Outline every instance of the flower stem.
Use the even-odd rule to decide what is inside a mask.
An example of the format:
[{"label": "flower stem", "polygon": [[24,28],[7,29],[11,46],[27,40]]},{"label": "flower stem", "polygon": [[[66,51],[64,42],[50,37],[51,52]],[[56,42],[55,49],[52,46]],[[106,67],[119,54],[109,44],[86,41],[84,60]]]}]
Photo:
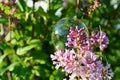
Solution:
[{"label": "flower stem", "polygon": [[80,54],[80,50],[81,49],[77,48],[77,53]]},{"label": "flower stem", "polygon": [[[101,46],[102,46],[101,39],[101,35],[102,37],[101,33],[102,35],[101,26],[99,26],[100,31],[100,48]],[[102,52],[101,48],[100,49],[100,58],[102,61]]]},{"label": "flower stem", "polygon": [[[12,80],[12,73],[13,72],[9,71],[7,72],[8,80]],[[6,56],[7,62],[9,66],[11,63],[11,62],[8,56]]]},{"label": "flower stem", "polygon": [[34,16],[35,18],[35,11],[34,13],[35,5],[35,0],[33,0],[33,4],[32,17],[33,22],[32,25],[32,37],[34,37],[34,33],[35,27],[34,22],[35,24],[34,18],[35,20]]},{"label": "flower stem", "polygon": [[76,21],[78,18],[79,6],[80,0],[76,0],[76,12],[75,10],[76,14]]}]

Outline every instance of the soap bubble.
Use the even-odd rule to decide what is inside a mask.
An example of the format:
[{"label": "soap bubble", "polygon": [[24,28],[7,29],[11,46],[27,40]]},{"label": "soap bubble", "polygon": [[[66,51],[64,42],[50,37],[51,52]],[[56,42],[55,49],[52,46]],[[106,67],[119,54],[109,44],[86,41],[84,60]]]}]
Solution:
[{"label": "soap bubble", "polygon": [[64,48],[66,46],[64,45],[67,40],[67,36],[69,32],[70,27],[74,27],[78,26],[78,28],[85,27],[86,25],[81,21],[76,21],[75,19],[71,18],[63,18],[57,22],[52,33],[52,41],[54,45],[55,46],[59,46],[60,49]]}]

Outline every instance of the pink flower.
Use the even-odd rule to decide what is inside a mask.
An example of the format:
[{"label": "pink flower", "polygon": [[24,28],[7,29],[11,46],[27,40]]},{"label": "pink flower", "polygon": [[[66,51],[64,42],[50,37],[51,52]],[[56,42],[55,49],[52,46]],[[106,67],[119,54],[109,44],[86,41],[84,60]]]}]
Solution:
[{"label": "pink flower", "polygon": [[55,52],[54,55],[51,55],[51,59],[53,60],[53,64],[57,65],[56,66],[56,70],[57,69],[60,67],[64,66],[64,62],[63,55],[64,51],[63,50],[59,50]]},{"label": "pink flower", "polygon": [[66,50],[64,54],[65,67],[65,71],[69,73],[73,73],[71,72],[75,69],[74,68],[76,61],[76,54],[74,50],[68,51],[70,50]]},{"label": "pink flower", "polygon": [[85,27],[78,29],[78,27],[77,25],[75,29],[74,30],[71,26],[70,31],[70,32],[67,37],[67,42],[66,44],[65,42],[66,46],[73,48],[87,48],[88,45],[87,40],[86,28]]},{"label": "pink flower", "polygon": [[105,50],[103,49],[106,48],[109,43],[109,41],[108,37],[107,37],[105,32],[94,32],[90,38],[92,44],[96,44],[97,43],[98,44],[101,51]]},{"label": "pink flower", "polygon": [[84,64],[91,64],[95,62],[98,57],[92,52],[88,51],[87,52],[85,55]]},{"label": "pink flower", "polygon": [[55,52],[54,55],[51,55],[52,61],[53,59],[53,64],[57,65],[56,66],[56,70],[57,69],[60,67],[65,67],[65,71],[69,73],[71,73],[74,68],[75,58],[76,60],[76,54],[74,50],[64,50],[66,51],[62,50],[59,50]]},{"label": "pink flower", "polygon": [[99,46],[100,50],[102,50],[107,47],[107,46],[109,42],[108,37],[107,37],[105,32],[95,32],[91,34],[93,35],[87,35],[87,31],[85,27],[78,29],[77,25],[75,29],[71,28],[70,27],[70,32],[67,37],[67,41],[66,45],[68,48],[69,49],[61,50],[58,48],[57,47],[57,51],[53,54],[51,56],[53,63],[56,67],[56,69],[59,69],[61,67],[63,71],[69,74],[69,80],[78,80],[79,77],[79,80],[103,80],[109,79],[111,80],[113,76],[114,75],[112,69],[111,71],[110,66],[108,63],[107,66],[103,66],[102,62],[99,58],[99,55],[96,55],[94,52],[94,45],[95,45]]}]

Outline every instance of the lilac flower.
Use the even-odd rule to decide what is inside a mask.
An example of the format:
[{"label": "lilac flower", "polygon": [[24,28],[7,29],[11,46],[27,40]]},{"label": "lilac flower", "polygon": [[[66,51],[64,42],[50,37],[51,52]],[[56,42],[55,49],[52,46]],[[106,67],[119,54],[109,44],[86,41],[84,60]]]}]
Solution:
[{"label": "lilac flower", "polygon": [[77,25],[75,29],[71,28],[70,27],[70,32],[67,37],[67,43],[65,43],[68,48],[69,49],[61,50],[58,48],[57,47],[57,51],[53,54],[51,56],[53,63],[56,67],[56,69],[59,69],[61,67],[63,71],[69,74],[69,80],[104,80],[108,79],[111,80],[113,76],[114,75],[112,69],[111,71],[110,66],[108,63],[107,66],[105,66],[103,65],[101,60],[97,57],[100,57],[94,53],[94,45],[100,46],[99,47],[101,51],[105,48],[106,48],[109,42],[108,38],[105,33],[106,32],[95,32],[91,34],[93,35],[87,35],[87,31],[85,27],[78,29]]},{"label": "lilac flower", "polygon": [[109,41],[108,37],[107,37],[105,32],[94,32],[91,37],[90,39],[92,44],[98,43],[99,45],[100,50],[103,51],[104,49],[105,48],[106,48],[109,43]]},{"label": "lilac flower", "polygon": [[67,41],[68,41],[66,44],[66,46],[74,48],[86,48],[84,47],[88,46],[87,39],[86,28],[84,27],[80,29],[79,30],[77,25],[75,29],[74,30],[71,26],[70,31],[70,32],[67,37]]},{"label": "lilac flower", "polygon": [[106,79],[112,79],[113,75],[113,74],[112,70],[111,70],[109,65],[105,66],[105,67],[103,66],[101,61],[99,59],[98,61],[98,56],[96,55],[92,52],[88,51],[83,51],[79,53],[81,54],[77,54],[73,49],[71,50],[67,50],[68,49],[64,50],[59,50],[54,53],[54,55],[51,55],[52,61],[53,59],[53,65],[54,63],[57,67],[57,69],[61,67],[64,69],[62,70],[66,72],[71,75],[69,75],[69,80],[77,80],[78,76],[80,79],[81,80],[103,80],[103,78]]},{"label": "lilac flower", "polygon": [[55,68],[57,69],[62,66],[64,66],[63,53],[65,52],[61,50],[59,50],[55,52],[54,55],[51,55],[52,61],[53,59],[53,64],[57,65],[56,66]]},{"label": "lilac flower", "polygon": [[95,60],[96,62],[97,57],[93,52],[87,51],[87,54],[85,54],[85,60],[84,64],[92,64]]},{"label": "lilac flower", "polygon": [[59,50],[55,52],[54,55],[51,55],[52,61],[53,59],[53,64],[57,65],[56,66],[56,70],[57,69],[60,67],[65,67],[65,71],[69,73],[71,73],[74,68],[75,58],[76,60],[76,54],[74,50],[64,50],[66,51],[62,50]]},{"label": "lilac flower", "polygon": [[103,69],[103,78],[106,80],[107,79],[111,80],[114,75],[113,71],[112,70],[111,68],[110,70],[110,64],[108,62],[107,64]]},{"label": "lilac flower", "polygon": [[71,26],[70,31],[70,32],[68,36],[67,37],[68,43],[67,41],[66,46],[71,47],[79,46],[79,42],[80,38],[79,40],[80,36],[79,34],[80,30],[79,31],[77,25],[75,29],[75,31]]},{"label": "lilac flower", "polygon": [[100,50],[103,51],[104,47],[105,49],[109,43],[109,41],[108,37],[107,37],[105,32],[101,32],[99,33],[100,35],[97,41],[98,42],[100,42],[99,45]]},{"label": "lilac flower", "polygon": [[69,73],[72,73],[73,70],[76,62],[76,54],[74,50],[68,51],[70,50],[66,50],[66,52],[64,54],[65,67],[65,71]]}]

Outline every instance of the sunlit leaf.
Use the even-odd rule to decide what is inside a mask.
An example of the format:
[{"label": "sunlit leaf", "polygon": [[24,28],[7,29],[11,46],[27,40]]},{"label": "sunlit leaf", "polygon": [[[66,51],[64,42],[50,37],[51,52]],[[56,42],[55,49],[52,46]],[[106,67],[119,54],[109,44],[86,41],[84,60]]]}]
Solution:
[{"label": "sunlit leaf", "polygon": [[16,0],[17,3],[21,11],[24,12],[25,10],[25,5],[24,0]]},{"label": "sunlit leaf", "polygon": [[55,13],[56,16],[61,17],[62,15],[62,13],[63,7],[62,7],[58,9]]},{"label": "sunlit leaf", "polygon": [[2,63],[2,62],[7,55],[5,54],[1,56],[0,57],[0,63]]},{"label": "sunlit leaf", "polygon": [[33,48],[34,48],[38,45],[29,45],[31,46],[27,46],[22,48],[18,48],[17,50],[17,54],[20,55],[24,55],[25,54]]},{"label": "sunlit leaf", "polygon": [[14,32],[12,31],[11,31],[6,35],[5,39],[6,41],[10,41],[14,36]]}]

